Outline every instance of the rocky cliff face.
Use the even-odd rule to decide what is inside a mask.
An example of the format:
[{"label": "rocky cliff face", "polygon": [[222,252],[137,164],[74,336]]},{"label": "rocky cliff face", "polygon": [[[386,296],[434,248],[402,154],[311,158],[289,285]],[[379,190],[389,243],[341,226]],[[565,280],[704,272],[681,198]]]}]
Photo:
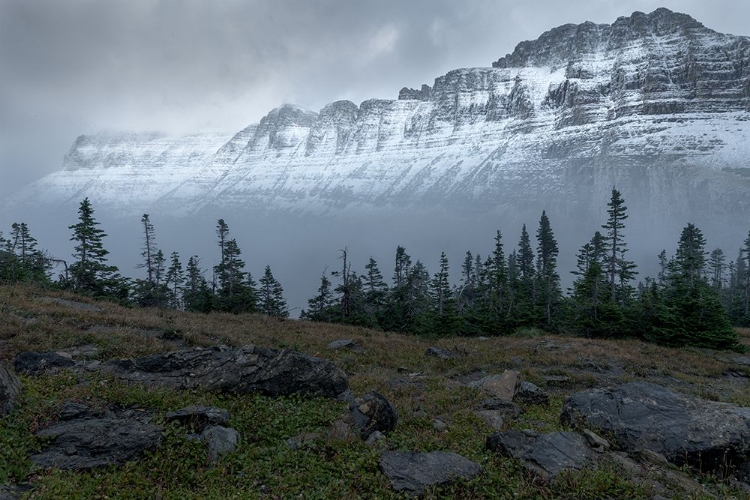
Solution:
[{"label": "rocky cliff face", "polygon": [[72,203],[87,195],[98,205],[125,215],[154,211],[186,216],[208,210],[245,210],[319,214],[358,213],[408,209],[436,209],[469,214],[505,214],[546,209],[570,218],[598,213],[612,186],[617,184],[633,210],[709,221],[729,214],[750,216],[750,38],[716,33],[685,14],[660,9],[617,19],[612,25],[587,23],[557,27],[533,41],[523,42],[490,67],[454,70],[418,90],[403,88],[397,100],[370,99],[358,105],[347,101],[333,102],[317,113],[294,106],[284,105],[231,138],[203,135],[173,139],[155,135],[81,136],[66,156],[62,171],[34,183],[16,198],[16,203],[42,196],[50,204]]}]

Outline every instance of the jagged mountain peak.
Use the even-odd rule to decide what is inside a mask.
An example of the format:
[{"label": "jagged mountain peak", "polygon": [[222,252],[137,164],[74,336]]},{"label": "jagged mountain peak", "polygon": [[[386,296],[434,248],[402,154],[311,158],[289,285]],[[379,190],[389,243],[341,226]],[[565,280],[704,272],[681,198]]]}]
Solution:
[{"label": "jagged mountain peak", "polygon": [[636,42],[654,36],[664,37],[669,35],[689,38],[697,34],[716,34],[688,15],[672,11],[666,8],[660,8],[648,14],[636,10],[631,16],[621,16],[612,24],[596,24],[589,21],[579,24],[566,24],[552,29],[542,34],[538,39],[519,43],[513,52],[493,62],[492,66],[498,68],[537,66],[562,67],[569,61],[593,52],[608,52],[622,50]]}]

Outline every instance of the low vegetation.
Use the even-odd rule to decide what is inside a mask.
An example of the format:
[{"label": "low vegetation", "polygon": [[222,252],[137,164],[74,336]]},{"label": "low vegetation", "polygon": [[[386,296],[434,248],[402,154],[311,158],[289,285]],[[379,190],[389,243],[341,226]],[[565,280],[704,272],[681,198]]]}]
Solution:
[{"label": "low vegetation", "polygon": [[[521,378],[543,387],[552,396],[549,406],[529,406],[518,419],[507,421],[506,427],[547,432],[560,429],[559,414],[564,397],[582,389],[644,379],[704,398],[750,406],[750,367],[737,362],[738,353],[692,348],[666,348],[636,340],[592,339],[549,334],[542,330],[524,330],[513,336],[424,338],[343,325],[283,319],[259,314],[195,313],[164,309],[124,307],[112,302],[97,301],[68,292],[52,292],[28,285],[0,286],[0,361],[10,363],[17,352],[72,349],[99,360],[157,353],[194,346],[255,344],[275,348],[289,347],[333,361],[348,373],[353,394],[376,390],[392,402],[401,416],[395,430],[372,448],[359,441],[337,441],[325,431],[345,410],[345,404],[326,399],[290,397],[272,399],[259,395],[233,396],[192,391],[172,391],[128,385],[100,374],[82,375],[66,371],[44,377],[22,377],[25,388],[18,408],[0,422],[0,484],[30,485],[33,498],[397,498],[385,476],[379,470],[378,457],[382,449],[421,451],[444,450],[458,453],[482,465],[484,472],[472,480],[429,491],[425,498],[651,498],[655,493],[652,482],[632,478],[607,462],[595,469],[568,473],[551,485],[543,483],[526,474],[520,464],[485,450],[485,438],[494,431],[473,413],[484,397],[475,389],[467,387],[467,382],[511,368],[520,370]],[[210,467],[204,448],[168,425],[163,445],[140,461],[84,473],[33,468],[26,456],[42,445],[32,434],[55,420],[61,404],[67,399],[95,405],[115,404],[152,411],[157,422],[166,412],[191,404],[215,405],[231,411],[231,424],[242,436],[239,449]],[[717,496],[743,498],[743,493],[719,478],[696,475]],[[320,433],[320,438],[300,450],[291,451],[286,440],[303,433]],[[676,498],[703,498],[703,494],[684,490],[663,478],[655,478]],[[328,350],[331,340],[353,339],[363,350]],[[448,359],[425,356],[425,349],[435,345],[459,355]],[[738,329],[740,344],[750,347],[750,329]],[[435,426],[435,418],[448,425],[442,430]]]}]

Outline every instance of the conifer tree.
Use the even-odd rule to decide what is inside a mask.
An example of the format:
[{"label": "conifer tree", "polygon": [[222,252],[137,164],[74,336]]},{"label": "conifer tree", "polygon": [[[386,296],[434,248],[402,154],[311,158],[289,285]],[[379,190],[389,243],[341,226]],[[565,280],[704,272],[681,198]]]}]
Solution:
[{"label": "conifer tree", "polygon": [[74,232],[70,240],[75,242],[73,256],[75,260],[69,269],[72,282],[71,286],[78,291],[103,296],[114,296],[125,299],[127,292],[124,280],[117,274],[117,267],[108,265],[107,260],[108,251],[103,246],[103,238],[107,236],[102,229],[98,228],[99,223],[93,218],[94,211],[87,197],[81,203],[78,210],[79,222],[68,227]]},{"label": "conifer tree", "polygon": [[452,335],[457,333],[458,321],[458,316],[456,308],[456,303],[450,286],[449,277],[449,264],[446,254],[442,252],[440,258],[439,265],[439,269],[434,275],[430,283],[429,291],[432,304],[432,325],[431,329],[433,334],[442,335]]},{"label": "conifer tree", "polygon": [[535,305],[537,299],[535,283],[535,276],[534,253],[530,241],[529,235],[524,223],[517,253],[515,259],[518,277],[515,282],[516,288],[514,292],[515,304],[514,318],[518,326],[530,326],[536,323]]},{"label": "conifer tree", "polygon": [[267,315],[281,318],[285,318],[289,316],[287,304],[283,296],[283,289],[280,283],[273,276],[270,266],[266,265],[264,274],[259,281],[260,285],[259,292],[259,311]]},{"label": "conifer tree", "polygon": [[366,270],[363,283],[367,312],[375,317],[378,322],[387,298],[388,288],[386,284],[383,280],[383,276],[374,258],[371,256],[365,268]]},{"label": "conifer tree", "polygon": [[725,260],[725,256],[723,250],[718,247],[711,252],[708,263],[710,274],[712,287],[719,293],[724,287],[726,267]]},{"label": "conifer tree", "polygon": [[154,259],[157,250],[155,238],[155,233],[153,225],[150,221],[148,214],[143,214],[141,221],[143,228],[143,250],[141,254],[145,261],[139,265],[138,268],[145,268],[147,275],[147,282],[152,285],[157,284],[154,276],[155,270]]},{"label": "conifer tree", "polygon": [[542,310],[544,327],[550,328],[553,323],[553,310],[558,304],[563,296],[560,287],[560,278],[557,272],[557,259],[559,252],[558,246],[545,211],[543,211],[540,220],[537,236],[537,287],[538,303]]},{"label": "conifer tree", "polygon": [[182,291],[184,279],[184,273],[178,252],[172,252],[170,259],[170,265],[166,273],[165,283],[170,291],[169,306],[175,309],[182,309]]},{"label": "conifer tree", "polygon": [[334,322],[338,312],[335,306],[335,301],[331,287],[331,281],[327,278],[325,270],[321,276],[321,281],[316,296],[308,300],[308,309],[300,314],[301,319],[308,319],[313,321]]},{"label": "conifer tree", "polygon": [[[610,292],[610,300],[624,306],[628,299],[629,283],[635,276],[635,264],[624,258],[627,248],[624,238],[623,231],[625,227],[624,222],[628,217],[627,208],[619,191],[613,187],[610,200],[607,205],[608,221],[601,227],[607,230],[606,241],[608,255],[606,267]],[[620,293],[618,293],[618,283],[620,283]]]},{"label": "conifer tree", "polygon": [[198,256],[191,256],[188,261],[186,268],[186,278],[183,293],[183,303],[186,311],[209,313],[213,308],[213,294],[200,268],[200,261]]}]

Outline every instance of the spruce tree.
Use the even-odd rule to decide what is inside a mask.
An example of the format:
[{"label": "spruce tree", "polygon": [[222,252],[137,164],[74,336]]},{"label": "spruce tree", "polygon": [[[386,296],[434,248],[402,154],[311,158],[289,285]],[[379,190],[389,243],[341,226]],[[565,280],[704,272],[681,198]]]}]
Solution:
[{"label": "spruce tree", "polygon": [[[625,227],[624,221],[628,218],[627,208],[619,191],[613,187],[610,200],[607,205],[608,221],[601,227],[607,230],[606,241],[608,255],[606,266],[611,301],[624,305],[629,298],[628,294],[630,290],[629,283],[635,276],[635,264],[624,258],[627,248],[624,238],[623,231]],[[618,294],[618,283],[620,283],[620,289]]]},{"label": "spruce tree", "polygon": [[260,285],[259,290],[259,309],[261,313],[274,317],[285,318],[289,316],[287,304],[283,296],[283,289],[280,283],[273,276],[270,266],[266,265],[264,274],[259,281]]},{"label": "spruce tree", "polygon": [[157,250],[155,238],[155,233],[153,224],[150,221],[148,214],[143,214],[141,221],[143,228],[143,250],[141,254],[144,260],[143,263],[139,264],[137,268],[145,268],[147,275],[147,282],[153,286],[156,282],[154,276],[155,270],[154,259]]},{"label": "spruce tree", "polygon": [[73,257],[74,261],[69,268],[73,289],[80,292],[88,293],[99,296],[113,296],[124,299],[127,293],[124,281],[117,273],[117,267],[108,265],[107,260],[108,251],[103,246],[103,238],[107,236],[105,232],[98,227],[99,223],[93,218],[94,211],[87,197],[81,203],[78,210],[79,222],[68,227],[74,232],[70,240],[75,242]]},{"label": "spruce tree", "polygon": [[559,303],[562,297],[560,286],[560,278],[557,272],[557,259],[559,252],[558,246],[545,211],[543,211],[540,220],[537,236],[537,298],[537,304],[541,307],[543,318],[543,325],[548,328],[552,327],[553,321],[553,310]]},{"label": "spruce tree", "polygon": [[331,287],[331,281],[327,278],[325,270],[321,276],[321,281],[316,296],[308,300],[308,309],[300,314],[301,319],[308,319],[313,321],[334,322],[338,312],[335,306],[335,301]]},{"label": "spruce tree", "polygon": [[367,311],[379,322],[381,314],[386,302],[388,292],[388,288],[386,284],[383,280],[383,276],[374,258],[371,256],[365,268],[366,270],[363,284]]},{"label": "spruce tree", "polygon": [[170,259],[170,265],[166,273],[165,284],[169,289],[169,306],[175,309],[182,309],[182,291],[184,279],[184,273],[178,252],[172,252]]},{"label": "spruce tree", "polygon": [[186,277],[182,297],[185,310],[195,312],[209,313],[213,308],[213,294],[200,268],[200,261],[198,256],[191,256],[188,261],[186,268]]}]

